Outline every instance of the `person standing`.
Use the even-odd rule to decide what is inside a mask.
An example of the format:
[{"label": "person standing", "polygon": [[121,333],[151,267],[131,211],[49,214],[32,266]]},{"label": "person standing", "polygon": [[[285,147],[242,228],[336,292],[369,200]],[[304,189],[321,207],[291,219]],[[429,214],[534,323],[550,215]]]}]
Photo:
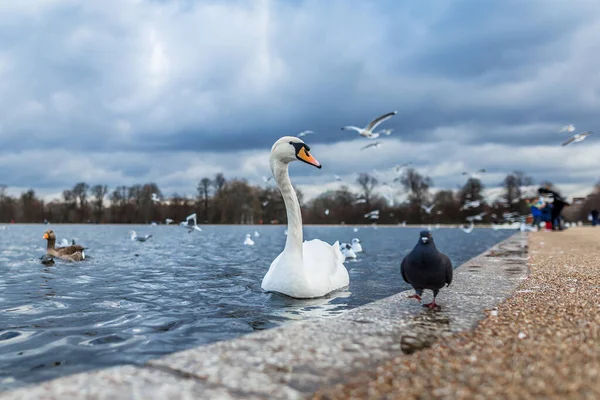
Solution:
[{"label": "person standing", "polygon": [[598,224],[599,211],[597,209],[593,209],[590,213],[591,217],[592,226],[597,226]]}]

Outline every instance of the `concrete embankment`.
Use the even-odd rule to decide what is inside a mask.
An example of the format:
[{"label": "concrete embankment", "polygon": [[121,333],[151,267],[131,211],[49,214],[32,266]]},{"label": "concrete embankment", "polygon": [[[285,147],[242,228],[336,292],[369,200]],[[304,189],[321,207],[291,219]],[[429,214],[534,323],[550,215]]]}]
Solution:
[{"label": "concrete embankment", "polygon": [[407,357],[397,357],[367,372],[356,375],[342,384],[320,391],[313,397],[318,399],[382,398],[396,399],[600,399],[600,229],[588,228],[578,228],[560,232],[539,232],[531,234],[529,242],[529,265],[531,272],[512,296],[500,304],[475,330],[444,338],[430,348]]},{"label": "concrete embankment", "polygon": [[[177,353],[136,366],[125,366],[69,376],[0,394],[0,399],[172,399],[178,398],[237,399],[263,398],[276,399],[310,398],[316,390],[324,390],[324,396],[344,397],[356,390],[359,397],[370,396],[373,381],[380,378],[366,371],[384,372],[379,366],[391,366],[431,352],[427,349],[472,329],[495,306],[511,295],[527,275],[526,235],[518,233],[456,269],[452,286],[442,290],[437,302],[443,307],[440,312],[423,308],[405,292],[365,305],[334,318],[323,318],[293,323],[277,328],[255,333],[230,341],[222,342]],[[334,386],[342,382],[350,385]]]}]

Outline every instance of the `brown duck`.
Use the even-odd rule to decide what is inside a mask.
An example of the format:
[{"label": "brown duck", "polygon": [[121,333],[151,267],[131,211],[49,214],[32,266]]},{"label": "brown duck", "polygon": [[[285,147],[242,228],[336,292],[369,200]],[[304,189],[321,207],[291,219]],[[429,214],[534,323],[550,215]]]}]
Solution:
[{"label": "brown duck", "polygon": [[53,257],[69,261],[81,261],[85,259],[84,247],[77,245],[71,245],[71,246],[55,248],[56,236],[52,230],[49,230],[44,233],[43,238],[47,240],[47,254]]}]

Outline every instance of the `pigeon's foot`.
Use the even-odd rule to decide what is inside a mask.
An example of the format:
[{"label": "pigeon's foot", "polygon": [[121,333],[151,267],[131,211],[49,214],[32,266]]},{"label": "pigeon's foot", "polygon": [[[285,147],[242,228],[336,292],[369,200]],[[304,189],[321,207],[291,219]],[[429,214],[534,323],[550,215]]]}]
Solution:
[{"label": "pigeon's foot", "polygon": [[437,305],[434,300],[433,302],[426,304],[423,305],[423,307],[426,307],[430,309],[436,310],[440,310],[441,308],[441,306]]},{"label": "pigeon's foot", "polygon": [[421,297],[417,294],[415,294],[407,297],[410,299],[410,298],[414,298],[416,299],[420,302],[421,301]]}]

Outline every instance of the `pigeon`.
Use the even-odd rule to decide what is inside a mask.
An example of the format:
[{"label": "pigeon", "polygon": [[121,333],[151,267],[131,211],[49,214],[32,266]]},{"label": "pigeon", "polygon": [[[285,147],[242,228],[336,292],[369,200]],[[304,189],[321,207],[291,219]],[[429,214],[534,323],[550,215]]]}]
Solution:
[{"label": "pigeon", "polygon": [[586,132],[579,133],[574,135],[570,138],[564,142],[563,141],[562,146],[565,146],[573,142],[579,142],[583,141],[586,137],[594,133],[591,131],[584,131]]},{"label": "pigeon", "polygon": [[401,264],[401,273],[404,281],[412,285],[415,290],[416,294],[409,298],[415,298],[420,301],[424,289],[429,289],[433,291],[434,298],[432,302],[424,305],[426,307],[432,309],[440,309],[441,307],[436,304],[435,299],[440,289],[452,282],[453,269],[452,264],[448,256],[438,251],[435,245],[431,232],[427,231],[421,231],[419,240],[413,249],[403,260]]},{"label": "pigeon", "polygon": [[393,111],[380,116],[375,119],[368,124],[365,128],[361,128],[354,126],[347,126],[340,128],[343,130],[353,130],[358,132],[361,136],[373,139],[379,137],[379,133],[373,133],[373,130],[380,124],[393,116],[397,114],[397,111]]}]

